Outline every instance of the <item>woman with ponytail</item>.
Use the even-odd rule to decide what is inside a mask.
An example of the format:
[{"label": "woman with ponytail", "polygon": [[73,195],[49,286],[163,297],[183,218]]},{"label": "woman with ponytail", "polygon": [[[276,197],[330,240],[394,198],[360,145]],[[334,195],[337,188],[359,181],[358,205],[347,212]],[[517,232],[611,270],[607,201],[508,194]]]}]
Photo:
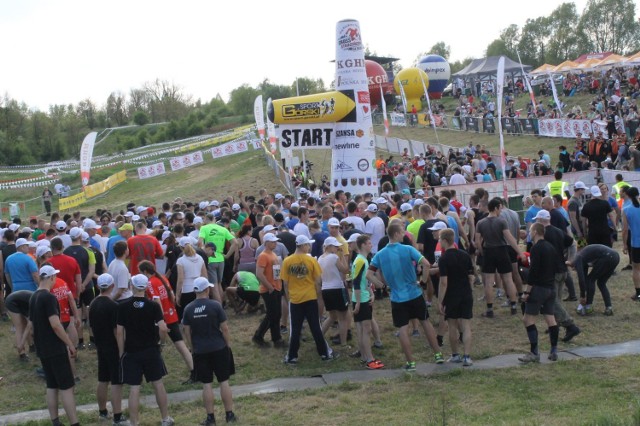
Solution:
[{"label": "woman with ponytail", "polygon": [[190,371],[190,378],[182,384],[190,384],[195,382],[192,356],[183,339],[180,329],[180,325],[175,305],[175,296],[167,280],[163,275],[158,273],[153,263],[146,260],[141,262],[138,266],[140,273],[144,274],[150,280],[146,292],[148,298],[158,303],[162,308],[164,320],[169,330],[168,334],[172,341],[176,349],[181,355]]},{"label": "woman with ponytail", "polygon": [[623,254],[629,253],[632,265],[632,276],[635,289],[635,293],[631,298],[636,301],[640,301],[640,210],[639,191],[637,187],[626,188],[626,193],[625,200],[623,204],[622,224],[623,246]]}]

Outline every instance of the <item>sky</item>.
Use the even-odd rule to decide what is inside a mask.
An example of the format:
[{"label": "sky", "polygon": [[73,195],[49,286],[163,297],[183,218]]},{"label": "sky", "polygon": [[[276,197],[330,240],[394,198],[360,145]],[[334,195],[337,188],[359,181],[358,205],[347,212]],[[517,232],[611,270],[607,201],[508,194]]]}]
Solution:
[{"label": "sky", "polygon": [[[89,98],[99,106],[103,105],[111,92],[118,91],[125,93],[157,78],[172,82],[196,99],[207,102],[218,94],[227,102],[230,91],[244,84],[255,87],[266,78],[274,84],[291,85],[297,77],[322,78],[328,88],[335,71],[335,30],[337,22],[344,19],[359,20],[363,41],[373,53],[398,57],[403,67],[410,67],[418,55],[440,40],[451,46],[451,61],[482,56],[488,44],[499,36],[499,31],[511,24],[523,25],[527,18],[546,16],[560,4],[557,0],[538,0],[528,3],[528,12],[511,1],[480,2],[473,0],[460,0],[454,3],[425,1],[419,2],[402,2],[326,0],[321,2],[283,1],[220,1],[112,0],[108,1],[64,0],[0,0],[0,96],[7,94],[34,109],[48,110],[48,105],[74,103]],[[578,12],[582,12],[588,0],[575,0]]]}]

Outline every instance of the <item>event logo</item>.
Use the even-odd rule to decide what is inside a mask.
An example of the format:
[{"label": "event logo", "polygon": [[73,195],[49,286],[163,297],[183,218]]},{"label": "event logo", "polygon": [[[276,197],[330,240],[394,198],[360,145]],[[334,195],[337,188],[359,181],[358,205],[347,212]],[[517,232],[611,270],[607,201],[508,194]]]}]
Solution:
[{"label": "event logo", "polygon": [[335,100],[332,96],[329,100],[325,99],[315,102],[296,104],[286,104],[282,106],[282,118],[287,119],[304,117],[309,118],[319,118],[325,115],[333,113],[335,108]]},{"label": "event logo", "polygon": [[335,166],[334,171],[354,171],[352,170],[354,169],[344,162],[340,160],[338,160]]},{"label": "event logo", "polygon": [[427,67],[427,68],[423,70],[428,74],[432,74],[445,73],[446,71],[444,67]]},{"label": "event logo", "polygon": [[336,133],[336,137],[351,137],[355,136],[355,133],[353,129],[349,129],[345,130],[337,130]]},{"label": "event logo", "polygon": [[358,51],[363,49],[363,47],[359,28],[357,26],[353,26],[349,25],[342,29],[338,37],[337,42],[340,48],[344,50]]},{"label": "event logo", "polygon": [[349,77],[346,77],[341,75],[337,77],[336,87],[349,86],[354,86],[365,85],[367,82],[363,80],[360,80]]},{"label": "event logo", "polygon": [[370,95],[369,91],[359,91],[357,92],[358,98],[358,102],[362,104],[370,104]]},{"label": "event logo", "polygon": [[369,169],[369,161],[363,158],[359,160],[357,165],[359,170],[363,172],[364,172]]},{"label": "event logo", "polygon": [[[281,135],[282,141],[281,143],[283,148],[315,147],[331,147],[331,135],[333,132],[333,128],[308,128],[306,129],[283,129]],[[340,136],[338,134],[340,131],[336,132],[336,136]]]},{"label": "event logo", "polygon": [[364,136],[364,131],[362,129],[358,129],[355,134],[356,134],[357,137],[360,138]]},{"label": "event logo", "polygon": [[336,60],[336,66],[337,70],[350,69],[359,68],[364,69],[365,67],[365,61],[362,59],[348,59],[344,60]]},{"label": "event logo", "polygon": [[385,83],[388,83],[388,76],[385,74],[382,75],[368,76],[368,84],[369,86],[374,85],[378,86],[377,85]]}]

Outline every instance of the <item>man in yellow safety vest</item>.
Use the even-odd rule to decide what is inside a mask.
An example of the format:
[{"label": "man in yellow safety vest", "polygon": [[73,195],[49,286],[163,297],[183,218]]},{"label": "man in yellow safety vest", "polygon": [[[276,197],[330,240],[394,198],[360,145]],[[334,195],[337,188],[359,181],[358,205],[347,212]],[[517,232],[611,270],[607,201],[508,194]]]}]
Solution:
[{"label": "man in yellow safety vest", "polygon": [[618,174],[615,176],[616,182],[616,183],[612,185],[612,194],[615,198],[617,203],[618,203],[620,209],[622,209],[622,203],[623,201],[620,195],[620,189],[623,187],[631,187],[631,185],[623,180],[623,178],[622,174]]},{"label": "man in yellow safety vest", "polygon": [[563,199],[563,205],[571,196],[569,192],[569,183],[562,180],[563,175],[561,171],[556,171],[554,175],[555,180],[548,183],[544,189],[546,195],[552,197],[557,194],[561,195]]}]

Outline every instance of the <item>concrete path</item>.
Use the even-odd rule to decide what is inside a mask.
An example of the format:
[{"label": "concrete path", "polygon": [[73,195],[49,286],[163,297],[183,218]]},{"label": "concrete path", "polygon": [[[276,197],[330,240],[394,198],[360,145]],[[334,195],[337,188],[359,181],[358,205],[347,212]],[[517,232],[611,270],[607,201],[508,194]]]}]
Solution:
[{"label": "concrete path", "polygon": [[[359,383],[384,378],[397,378],[406,373],[401,369],[388,369],[373,371],[364,369],[325,374],[321,376],[272,379],[261,383],[232,386],[234,397],[321,388],[326,386],[340,384],[346,381]],[[566,361],[587,358],[611,358],[624,355],[635,355],[640,354],[640,339],[616,344],[585,347],[579,347],[559,352],[559,360]],[[427,376],[462,368],[473,370],[480,370],[516,367],[522,365],[517,358],[523,354],[508,354],[475,361],[473,367],[463,367],[459,364],[446,363],[442,365],[431,363],[418,363],[415,374]],[[0,416],[0,425],[14,425],[30,421],[45,420],[49,418],[47,410],[36,410]],[[201,389],[172,393],[168,395],[171,404],[201,400]],[[141,404],[150,407],[157,408],[154,395],[141,396]],[[98,409],[97,404],[89,404],[76,407],[79,412],[90,412],[97,413]],[[550,364],[545,354],[541,354],[541,364]],[[123,399],[123,408],[127,408],[127,400]],[[216,399],[220,397],[218,389],[215,389]]]}]

